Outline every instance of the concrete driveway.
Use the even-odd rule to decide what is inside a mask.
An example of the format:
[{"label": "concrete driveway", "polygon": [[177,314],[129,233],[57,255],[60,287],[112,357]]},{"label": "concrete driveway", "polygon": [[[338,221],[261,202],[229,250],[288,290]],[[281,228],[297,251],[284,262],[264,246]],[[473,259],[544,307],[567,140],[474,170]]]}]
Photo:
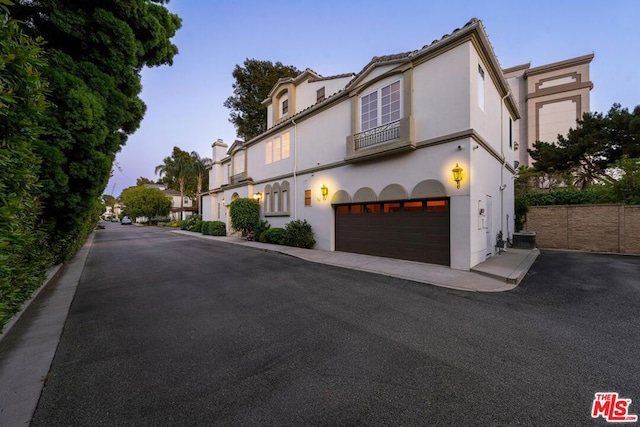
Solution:
[{"label": "concrete driveway", "polygon": [[640,258],[543,251],[523,282],[513,291],[485,294],[460,292],[373,274],[317,264],[229,244],[194,239],[153,228],[129,227],[108,224],[95,238],[33,421],[33,425],[532,425],[593,425],[590,415],[594,392],[613,391],[633,400],[630,413],[640,413],[639,348]]}]

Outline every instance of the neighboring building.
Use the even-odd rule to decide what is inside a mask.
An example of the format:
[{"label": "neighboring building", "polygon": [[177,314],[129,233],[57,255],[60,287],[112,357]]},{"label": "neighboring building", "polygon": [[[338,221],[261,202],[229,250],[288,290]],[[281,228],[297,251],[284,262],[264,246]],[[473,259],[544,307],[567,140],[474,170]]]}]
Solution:
[{"label": "neighboring building", "polygon": [[236,141],[229,147],[220,139],[213,144],[213,163],[210,169],[209,190],[202,194],[204,219],[228,221],[228,205],[234,198],[259,196],[262,216],[275,228],[295,219],[306,219],[313,227],[318,249],[360,253],[446,265],[466,271],[495,252],[498,232],[507,238],[514,225],[514,147],[509,135],[509,124],[519,119],[518,109],[481,22],[474,18],[464,26],[415,51],[373,58],[359,73],[324,77],[308,69],[295,78],[279,80],[265,102],[268,112],[268,131],[246,142]]},{"label": "neighboring building", "polygon": [[[161,184],[145,184],[145,187],[156,188],[164,192],[167,197],[171,199],[172,205],[169,216],[171,221],[185,219],[197,214],[197,207],[195,206],[194,199],[184,195],[182,205],[181,202],[181,195],[179,191],[172,190]],[[142,222],[146,222],[146,219],[142,219]]]},{"label": "neighboring building", "polygon": [[570,128],[576,128],[576,119],[581,119],[583,114],[590,111],[590,94],[593,84],[590,80],[589,67],[594,55],[587,55],[533,68],[531,68],[529,63],[505,69],[503,71],[522,117],[519,121],[513,124],[512,133],[518,147],[516,159],[521,165],[531,166],[532,160],[527,150],[533,147],[534,142],[541,141],[552,143],[556,141],[558,134],[566,136]]}]

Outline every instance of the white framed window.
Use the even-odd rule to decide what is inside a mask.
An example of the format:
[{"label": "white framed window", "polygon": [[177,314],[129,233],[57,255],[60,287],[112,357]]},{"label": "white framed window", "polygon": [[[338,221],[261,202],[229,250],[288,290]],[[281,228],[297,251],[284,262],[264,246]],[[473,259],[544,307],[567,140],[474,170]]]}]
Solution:
[{"label": "white framed window", "polygon": [[480,65],[478,65],[478,105],[481,110],[484,111],[485,107],[485,75],[484,71]]},{"label": "white framed window", "polygon": [[276,137],[273,142],[273,162],[278,162],[281,158],[281,137]]},{"label": "white framed window", "polygon": [[284,181],[280,183],[276,182],[271,185],[266,185],[264,192],[265,194],[264,209],[265,216],[290,216],[290,185],[288,181]]},{"label": "white framed window", "polygon": [[377,91],[364,96],[361,99],[361,130],[364,131],[376,127],[378,124],[377,118],[378,114],[377,103],[378,92]]},{"label": "white framed window", "polygon": [[281,136],[281,158],[284,159],[289,158],[290,154],[290,135],[288,131]]},{"label": "white framed window", "polygon": [[267,165],[280,160],[289,158],[291,154],[290,151],[290,132],[286,132],[281,135],[265,143],[265,163]]},{"label": "white framed window", "polygon": [[401,117],[401,87],[400,80],[396,81],[362,97],[360,102],[361,112],[361,131],[365,131],[376,127],[382,125],[399,120]]},{"label": "white framed window", "polygon": [[268,213],[273,211],[272,189],[271,185],[267,185],[264,191],[265,195],[264,204],[264,211]]},{"label": "white framed window", "polygon": [[395,121],[400,119],[400,82],[398,81],[388,86],[381,88],[381,125]]},{"label": "white framed window", "polygon": [[265,164],[271,164],[273,160],[273,150],[272,145],[273,145],[272,141],[267,141],[265,144]]}]

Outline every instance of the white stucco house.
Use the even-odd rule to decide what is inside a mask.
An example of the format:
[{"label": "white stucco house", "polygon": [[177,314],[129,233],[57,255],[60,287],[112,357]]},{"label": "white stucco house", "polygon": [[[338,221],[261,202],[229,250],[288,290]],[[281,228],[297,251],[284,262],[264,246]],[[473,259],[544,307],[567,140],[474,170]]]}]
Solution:
[{"label": "white stucco house", "polygon": [[[145,184],[145,187],[156,188],[162,191],[170,199],[172,204],[169,216],[170,220],[174,221],[186,219],[196,214],[197,212],[197,208],[195,203],[195,199],[187,196],[182,197],[180,192],[175,190],[169,189],[165,184]],[[147,218],[142,218],[141,222],[146,222]]]},{"label": "white stucco house", "polygon": [[261,216],[279,228],[295,219],[306,219],[314,228],[317,249],[361,253],[445,265],[465,271],[495,253],[498,232],[502,232],[505,238],[514,231],[514,148],[510,130],[520,114],[480,20],[473,19],[465,25],[417,50],[373,58],[359,73],[323,77],[308,68],[296,78],[280,79],[264,102],[267,112],[268,131],[248,141],[237,141],[229,146],[219,139],[213,145],[213,163],[210,168],[209,190],[202,194],[203,219],[228,221],[228,204],[236,197],[260,197]]}]

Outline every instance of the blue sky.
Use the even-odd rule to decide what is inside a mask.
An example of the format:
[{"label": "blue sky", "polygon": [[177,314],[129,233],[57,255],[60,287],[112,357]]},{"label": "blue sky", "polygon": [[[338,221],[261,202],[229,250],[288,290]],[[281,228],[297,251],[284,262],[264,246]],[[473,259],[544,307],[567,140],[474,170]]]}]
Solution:
[{"label": "blue sky", "polygon": [[500,63],[503,68],[530,62],[533,67],[595,52],[590,71],[594,87],[591,93],[591,111],[606,112],[615,101],[631,109],[640,102],[640,3],[636,0],[609,1],[605,2],[564,0],[518,1],[408,0],[387,1],[337,0],[310,1],[260,0],[172,0],[167,7],[183,19],[183,26],[174,39],[180,53],[174,59],[174,65],[143,70],[143,97],[148,110],[137,132],[131,137],[116,158],[121,170],[116,169],[104,193],[118,195],[142,176],[155,180],[154,168],[177,146],[186,151],[196,151],[202,156],[211,158],[211,143],[220,137],[230,145],[236,137],[235,129],[229,121],[229,110],[222,105],[232,93],[233,68],[248,58],[281,62],[301,69],[310,68],[324,76],[360,71],[372,57],[414,50],[462,26],[473,17],[481,19]]}]

